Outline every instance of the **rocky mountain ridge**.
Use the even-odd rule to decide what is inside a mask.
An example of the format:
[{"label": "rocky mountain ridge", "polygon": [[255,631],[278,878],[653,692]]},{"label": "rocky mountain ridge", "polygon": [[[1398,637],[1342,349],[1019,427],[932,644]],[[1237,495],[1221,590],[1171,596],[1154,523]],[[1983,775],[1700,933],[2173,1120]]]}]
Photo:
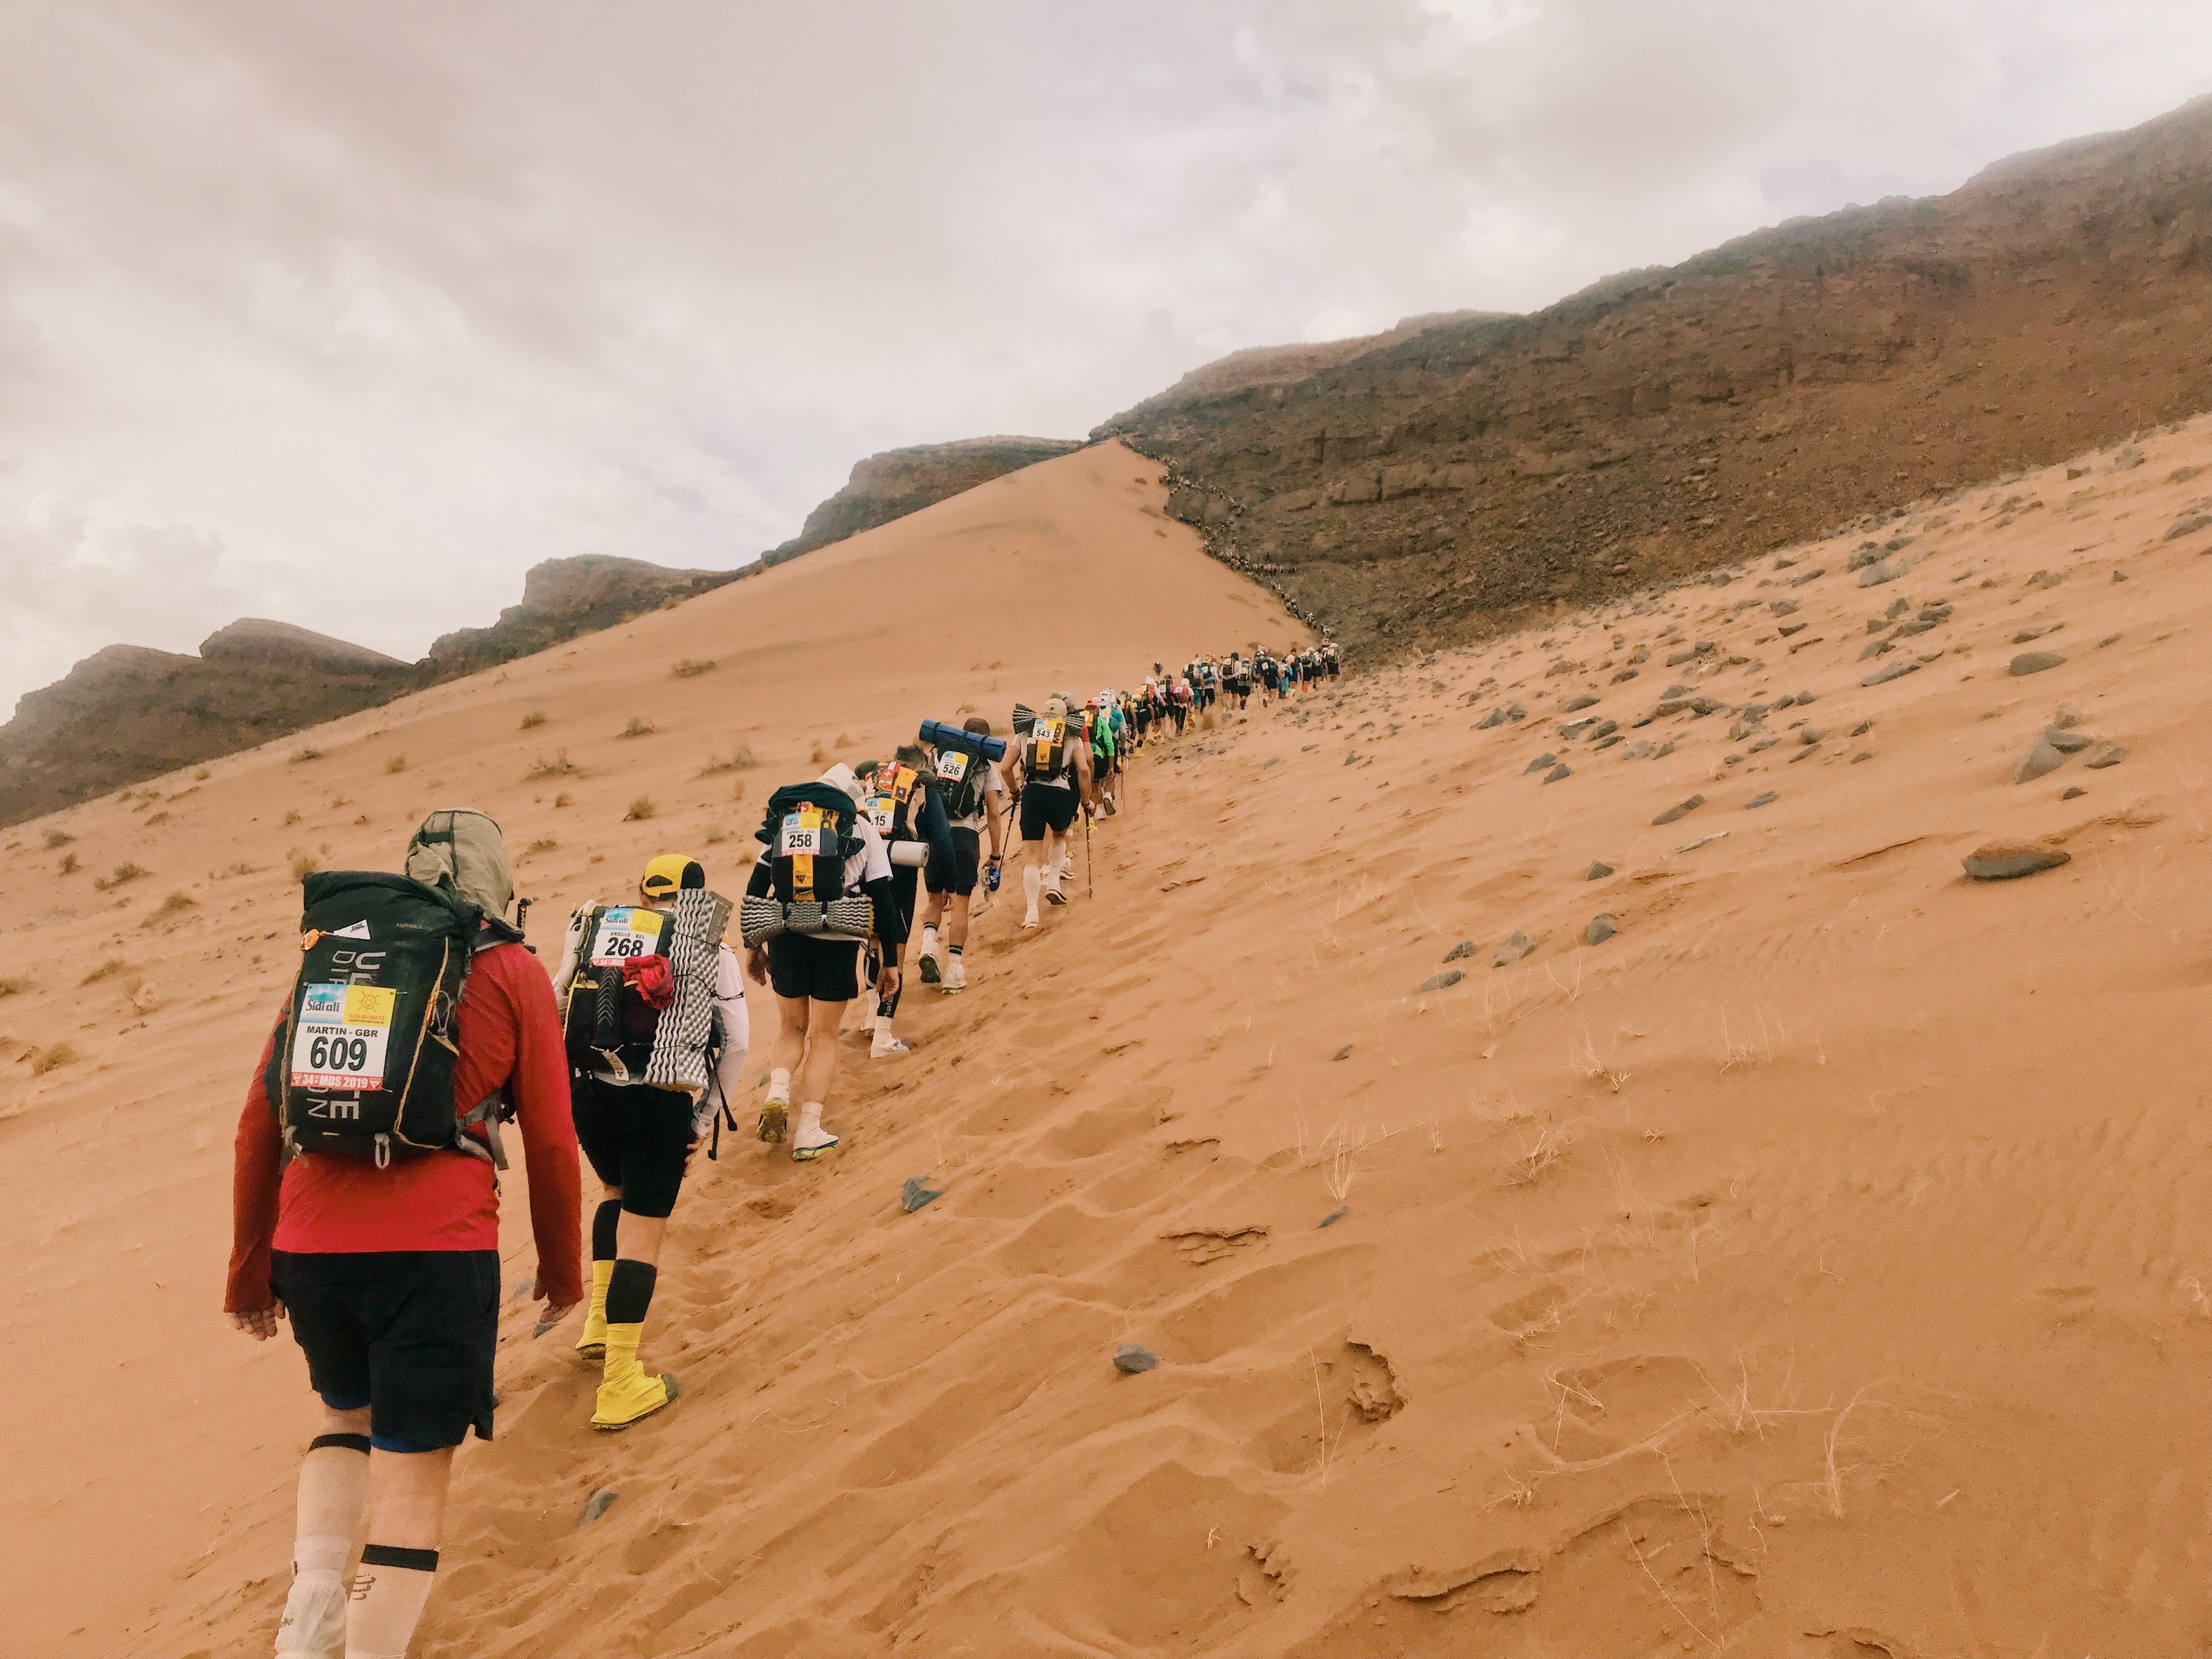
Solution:
[{"label": "rocky mountain ridge", "polygon": [[1740,237],[1674,268],[1626,272],[1529,316],[1419,319],[1346,356],[1297,347],[1286,376],[1261,353],[1227,358],[1098,428],[1170,466],[1172,514],[1203,528],[1213,550],[1360,650],[1378,651],[1474,636],[1550,605],[1585,603],[1809,537],[1885,506],[2065,456],[2207,406],[2208,200],[2212,200],[2212,96],[2138,127],[2003,160],[1947,197],[1859,206]]},{"label": "rocky mountain ridge", "polygon": [[847,484],[816,507],[805,521],[799,534],[762,556],[762,565],[773,565],[890,521],[1010,472],[1082,447],[1079,441],[1000,435],[896,448],[867,457],[854,465]]}]

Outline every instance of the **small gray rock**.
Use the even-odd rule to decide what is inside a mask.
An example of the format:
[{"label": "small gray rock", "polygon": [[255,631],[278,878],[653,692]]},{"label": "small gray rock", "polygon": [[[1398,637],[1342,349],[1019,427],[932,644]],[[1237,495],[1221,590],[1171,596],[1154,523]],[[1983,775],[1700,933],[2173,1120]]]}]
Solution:
[{"label": "small gray rock", "polygon": [[1756,809],[1772,803],[1778,799],[1778,793],[1771,790],[1759,793],[1747,803],[1746,810]]},{"label": "small gray rock", "polygon": [[1148,1372],[1160,1364],[1158,1356],[1148,1348],[1138,1344],[1126,1342],[1119,1345],[1114,1355],[1113,1362],[1117,1370],[1125,1374],[1134,1375]]},{"label": "small gray rock", "polygon": [[1796,763],[1820,754],[1821,750],[1816,740],[1813,744],[1798,748],[1790,757],[1790,763]]},{"label": "small gray rock", "polygon": [[2043,734],[2041,741],[2047,743],[2063,754],[2075,754],[2088,747],[2095,740],[2087,734],[2077,731],[2054,728]]},{"label": "small gray rock", "polygon": [[1807,744],[1816,744],[1822,740],[1822,735],[1819,730],[1808,725],[1799,728],[1799,742]]},{"label": "small gray rock", "polygon": [[2212,514],[2198,513],[2189,514],[2175,521],[2165,533],[2164,539],[2172,540],[2191,534],[2212,526]]},{"label": "small gray rock", "polygon": [[2064,623],[2055,621],[2048,621],[2027,625],[2016,630],[2011,642],[2017,644],[2030,643],[2063,628]]},{"label": "small gray rock", "polygon": [[1528,711],[1525,705],[1516,701],[1509,705],[1505,711],[1507,720],[1516,722],[1524,720],[1527,716]]},{"label": "small gray rock", "polygon": [[1613,867],[1600,860],[1594,860],[1586,872],[1584,880],[1589,881],[1601,879],[1614,873]]},{"label": "small gray rock", "polygon": [[1705,803],[1705,798],[1700,794],[1694,794],[1684,800],[1665,810],[1651,821],[1656,827],[1674,823]]},{"label": "small gray rock", "polygon": [[2017,784],[2033,781],[2055,770],[2063,764],[2067,757],[2066,754],[2051,742],[2048,734],[2038,739],[2027,754],[2016,763],[2013,780]]},{"label": "small gray rock", "polygon": [[1341,1061],[1349,1058],[1353,1049],[1353,1044],[1346,1043],[1332,1055],[1332,1061]]},{"label": "small gray rock", "polygon": [[1994,842],[1978,849],[1962,861],[1966,874],[1976,880],[1987,881],[2014,879],[2069,863],[2071,855],[2062,848],[2035,842]]},{"label": "small gray rock", "polygon": [[1561,713],[1571,713],[1595,705],[1599,700],[1595,696],[1583,694],[1566,701],[1560,705]]},{"label": "small gray rock", "polygon": [[1891,566],[1886,561],[1875,562],[1861,570],[1858,578],[1859,585],[1863,587],[1884,585],[1899,579],[1905,573],[1901,570]]},{"label": "small gray rock", "polygon": [[1568,764],[1562,763],[1553,766],[1543,777],[1542,782],[1547,784],[1564,779],[1572,775],[1572,769]]},{"label": "small gray rock", "polygon": [[1592,740],[1601,740],[1614,734],[1619,729],[1617,721],[1607,718],[1589,729],[1588,735]]},{"label": "small gray rock", "polygon": [[1893,681],[1918,671],[1923,665],[1917,662],[1900,660],[1886,665],[1862,679],[1861,685],[1869,687]]},{"label": "small gray rock", "polygon": [[2118,764],[2128,757],[2128,750],[2116,740],[2104,739],[2094,745],[2083,757],[2083,765],[2088,769],[2101,769]]},{"label": "small gray rock", "polygon": [[1494,952],[1492,958],[1494,968],[1508,966],[1525,957],[1537,948],[1536,942],[1524,933],[1516,930]]},{"label": "small gray rock", "polygon": [[1756,754],[1773,746],[1781,740],[1778,734],[1769,734],[1753,742],[1749,746],[1748,753]]},{"label": "small gray rock", "polygon": [[1885,613],[1885,620],[1893,622],[1903,616],[1911,609],[1909,602],[1905,598],[1900,596],[1893,600]]},{"label": "small gray rock", "polygon": [[1873,724],[1872,719],[1863,720],[1853,728],[1850,735],[1853,737],[1863,736],[1870,731]]},{"label": "small gray rock", "polygon": [[2087,788],[2076,785],[2069,787],[2062,793],[2061,800],[2069,800],[2082,797],[2087,793]]},{"label": "small gray rock", "polygon": [[1816,701],[1815,694],[1807,690],[1802,690],[1795,696],[1796,703],[1801,706],[1809,704]]},{"label": "small gray rock", "polygon": [[1476,953],[1477,946],[1473,939],[1463,939],[1454,945],[1443,959],[1445,963],[1471,957]]},{"label": "small gray rock", "polygon": [[944,1188],[933,1188],[926,1176],[908,1176],[903,1183],[901,1198],[902,1207],[905,1212],[913,1213],[944,1195]]},{"label": "small gray rock", "polygon": [[1422,994],[1449,988],[1460,982],[1464,976],[1461,970],[1454,969],[1432,975],[1416,987],[1415,994]]},{"label": "small gray rock", "polygon": [[2015,677],[2022,677],[2052,669],[2063,665],[2069,659],[2062,654],[2047,651],[2022,652],[2013,658],[2008,665],[2008,672]]},{"label": "small gray rock", "polygon": [[600,1517],[617,1499],[618,1493],[615,1489],[603,1488],[593,1491],[583,1506],[579,1527],[588,1526]]},{"label": "small gray rock", "polygon": [[1794,706],[1796,699],[1794,694],[1786,694],[1776,700],[1771,706],[1772,709],[1778,711]]},{"label": "small gray rock", "polygon": [[1558,758],[1556,754],[1547,751],[1529,762],[1524,768],[1524,775],[1534,773],[1544,769],[1556,763]]},{"label": "small gray rock", "polygon": [[2055,730],[2070,730],[2081,725],[2084,717],[2079,709],[2069,704],[2061,704],[2055,712],[2051,723],[2051,728]]},{"label": "small gray rock", "polygon": [[1592,919],[1586,927],[1583,942],[1589,945],[1599,945],[1615,936],[1618,931],[1616,920],[1610,913],[1601,913]]}]

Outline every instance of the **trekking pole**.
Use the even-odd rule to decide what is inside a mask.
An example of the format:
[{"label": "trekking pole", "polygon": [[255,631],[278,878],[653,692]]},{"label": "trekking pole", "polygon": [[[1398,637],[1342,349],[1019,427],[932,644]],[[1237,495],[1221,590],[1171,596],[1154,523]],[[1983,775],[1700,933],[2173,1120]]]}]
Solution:
[{"label": "trekking pole", "polygon": [[1091,824],[1092,814],[1087,804],[1084,808],[1086,853],[1086,899],[1094,896],[1092,880],[1092,860]]}]

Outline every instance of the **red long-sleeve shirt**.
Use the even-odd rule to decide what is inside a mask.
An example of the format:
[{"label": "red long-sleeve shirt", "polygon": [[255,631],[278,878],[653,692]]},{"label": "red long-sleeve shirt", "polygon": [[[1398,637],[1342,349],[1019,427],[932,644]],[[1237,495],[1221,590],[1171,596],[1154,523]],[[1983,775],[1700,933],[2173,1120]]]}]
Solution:
[{"label": "red long-sleeve shirt", "polygon": [[[273,1031],[249,1086],[236,1134],[234,1173],[234,1237],[224,1305],[229,1312],[253,1311],[270,1306],[270,1251],[327,1253],[485,1249],[498,1246],[498,1208],[492,1167],[484,1160],[457,1152],[435,1152],[376,1168],[371,1160],[305,1153],[283,1165],[280,1126],[264,1091],[264,1077],[275,1040]],[[501,945],[474,957],[457,1012],[455,1099],[465,1108],[506,1085],[525,1154],[541,1287],[556,1307],[581,1299],[580,1187],[566,1058],[555,998],[542,965],[520,945]]]}]

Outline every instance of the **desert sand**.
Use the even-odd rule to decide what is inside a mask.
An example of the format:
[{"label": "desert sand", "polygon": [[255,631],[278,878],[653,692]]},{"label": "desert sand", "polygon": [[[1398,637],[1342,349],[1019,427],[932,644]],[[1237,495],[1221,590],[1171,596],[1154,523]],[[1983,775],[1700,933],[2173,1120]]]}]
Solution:
[{"label": "desert sand", "polygon": [[[647,1350],[687,1383],[676,1410],[613,1440],[587,1431],[591,1379],[515,1305],[502,1334],[500,1437],[462,1455],[440,1585],[416,1646],[422,1656],[1394,1655],[2185,1653],[2206,1649],[2212,1502],[2212,1164],[2203,1153],[2207,634],[2212,617],[2212,418],[1521,634],[1374,672],[1149,750],[1096,845],[1096,891],[1025,939],[1005,896],[984,917],[964,997],[908,993],[909,1057],[848,1063],[835,1160],[801,1167],[742,1139],[689,1188],[674,1219]],[[1130,678],[1154,659],[1291,636],[1282,611],[1160,516],[1158,468],[1109,445],[1042,465],[679,608],[11,834],[0,1138],[10,1169],[12,1547],[0,1574],[29,1650],[175,1658],[262,1651],[283,1593],[291,1472],[313,1424],[297,1352],[222,1326],[228,1134],[291,945],[291,852],[387,867],[422,811],[477,804],[506,823],[543,943],[560,915],[665,847],[734,853],[774,782],[884,749],[917,719]],[[2014,882],[1970,881],[1960,860],[2000,840],[2062,848],[2071,861]],[[529,1269],[519,1183],[509,1183],[509,1269]],[[2014,780],[2057,716],[2056,770]],[[1117,1373],[1120,1342],[1157,1351],[1158,1370]],[[898,1195],[920,1174],[945,1196],[909,1215]],[[700,774],[742,743],[759,766]],[[152,873],[94,892],[125,860]]]}]

